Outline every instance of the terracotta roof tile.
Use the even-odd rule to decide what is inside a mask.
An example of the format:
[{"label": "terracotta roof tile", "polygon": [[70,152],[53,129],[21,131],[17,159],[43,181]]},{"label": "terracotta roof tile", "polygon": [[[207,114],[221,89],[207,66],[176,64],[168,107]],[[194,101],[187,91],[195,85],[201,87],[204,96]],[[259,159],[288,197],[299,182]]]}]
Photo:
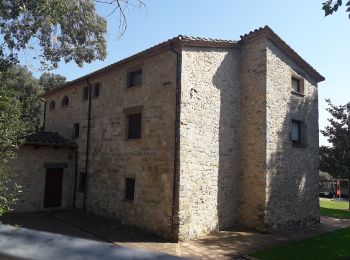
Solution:
[{"label": "terracotta roof tile", "polygon": [[178,44],[193,46],[223,47],[233,47],[238,46],[243,41],[264,35],[268,36],[272,40],[288,55],[305,69],[309,73],[319,81],[323,81],[325,78],[321,75],[310,65],[304,60],[285,42],[275,33],[274,33],[270,27],[266,26],[257,29],[241,36],[239,41],[229,40],[216,39],[210,38],[189,36],[183,35],[179,35],[153,46],[143,51],[107,66],[81,77],[66,83],[44,94],[46,96],[51,93],[56,91],[73,85],[83,80],[94,76],[100,73],[121,65],[154,52],[154,51],[164,49],[169,49],[171,45]]},{"label": "terracotta roof tile", "polygon": [[268,26],[264,26],[266,27],[261,27],[255,30],[241,36],[241,41],[249,40],[254,39],[261,36],[266,36],[280,48],[281,48],[286,55],[287,55],[313,77],[319,82],[323,81],[326,79],[319,73],[308,63],[295,51],[281,38]]}]

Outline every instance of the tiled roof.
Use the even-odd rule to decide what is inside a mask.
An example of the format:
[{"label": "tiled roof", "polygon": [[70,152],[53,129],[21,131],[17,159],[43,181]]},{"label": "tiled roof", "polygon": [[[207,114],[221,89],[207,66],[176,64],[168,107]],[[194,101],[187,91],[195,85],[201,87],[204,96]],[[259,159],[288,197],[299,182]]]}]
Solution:
[{"label": "tiled roof", "polygon": [[231,40],[227,40],[211,38],[199,37],[189,36],[183,35],[179,35],[176,37],[172,39],[177,39],[183,41],[199,41],[203,42],[218,43],[222,43],[233,44],[237,42],[238,41]]},{"label": "tiled roof", "polygon": [[160,43],[143,51],[131,56],[100,69],[81,77],[66,83],[45,93],[44,96],[46,96],[58,90],[71,86],[76,83],[88,78],[92,77],[100,73],[124,64],[131,61],[158,50],[165,49],[169,49],[171,45],[174,45],[180,43],[184,45],[198,46],[221,47],[233,47],[236,43],[236,41],[228,40],[214,39],[210,38],[196,37],[181,35],[172,38],[166,41]]},{"label": "tiled roof", "polygon": [[313,77],[319,82],[320,82],[326,79],[319,73],[308,63],[296,52],[281,38],[268,26],[264,26],[266,27],[261,27],[255,30],[241,36],[241,41],[249,40],[257,38],[257,37],[266,36],[280,48],[281,48],[286,55],[287,55]]},{"label": "tiled roof", "polygon": [[323,81],[325,78],[321,75],[285,42],[275,33],[274,33],[270,27],[265,26],[243,35],[239,41],[208,38],[180,35],[167,40],[136,54],[119,61],[107,66],[81,77],[66,83],[45,93],[44,97],[56,91],[73,85],[76,83],[94,76],[100,73],[125,64],[126,63],[146,56],[152,53],[163,50],[169,50],[172,45],[180,44],[190,46],[226,47],[232,47],[239,46],[240,43],[263,35],[267,36],[291,58],[308,72],[312,76],[318,81]]},{"label": "tiled roof", "polygon": [[24,136],[24,144],[32,145],[51,146],[62,146],[75,147],[76,145],[75,143],[68,140],[61,136],[56,132],[32,132],[34,133],[29,133]]}]

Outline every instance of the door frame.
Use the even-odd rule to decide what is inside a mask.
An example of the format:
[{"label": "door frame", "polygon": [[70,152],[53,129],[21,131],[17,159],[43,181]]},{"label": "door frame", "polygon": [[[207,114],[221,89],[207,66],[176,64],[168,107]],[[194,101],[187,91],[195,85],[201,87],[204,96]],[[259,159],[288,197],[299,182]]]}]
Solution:
[{"label": "door frame", "polygon": [[[45,171],[44,191],[43,202],[43,208],[46,209],[62,208],[63,188],[64,170],[64,168],[58,168],[55,167],[51,168],[46,168]],[[51,170],[52,171],[60,172],[60,183],[57,185],[60,185],[60,189],[58,189],[60,193],[59,203],[58,204],[60,205],[54,206],[47,206],[47,195],[48,197],[47,189],[48,181],[47,183],[48,174]]]}]

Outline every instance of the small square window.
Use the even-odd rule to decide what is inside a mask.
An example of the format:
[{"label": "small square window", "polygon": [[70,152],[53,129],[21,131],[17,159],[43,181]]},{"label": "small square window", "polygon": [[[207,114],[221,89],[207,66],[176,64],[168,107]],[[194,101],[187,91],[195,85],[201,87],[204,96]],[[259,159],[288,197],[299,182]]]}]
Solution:
[{"label": "small square window", "polygon": [[73,126],[73,138],[78,138],[80,133],[80,127],[79,123],[74,123]]},{"label": "small square window", "polygon": [[126,178],[125,181],[125,200],[132,201],[134,200],[135,184],[135,179],[133,178]]},{"label": "small square window", "polygon": [[99,97],[100,95],[100,83],[95,83],[94,88],[94,97]]},{"label": "small square window", "polygon": [[87,85],[85,88],[84,86],[83,93],[83,100],[88,100],[89,96],[89,88]]},{"label": "small square window", "polygon": [[129,88],[131,87],[138,86],[142,85],[142,69],[139,69],[128,73],[127,86]]},{"label": "small square window", "polygon": [[302,122],[297,120],[292,120],[292,124],[291,139],[293,144],[296,145],[301,145],[302,143]]},{"label": "small square window", "polygon": [[128,117],[128,139],[139,139],[141,138],[142,128],[142,115],[141,113],[137,113],[135,114],[129,114]]},{"label": "small square window", "polygon": [[86,172],[80,172],[79,181],[79,190],[80,192],[84,192],[86,188]]}]

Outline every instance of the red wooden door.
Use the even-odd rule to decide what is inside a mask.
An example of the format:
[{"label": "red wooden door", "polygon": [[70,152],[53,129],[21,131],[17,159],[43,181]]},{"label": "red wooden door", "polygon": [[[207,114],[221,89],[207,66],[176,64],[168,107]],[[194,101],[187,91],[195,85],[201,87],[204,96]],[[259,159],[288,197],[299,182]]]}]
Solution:
[{"label": "red wooden door", "polygon": [[63,169],[54,169],[48,168],[46,171],[45,187],[44,204],[44,208],[55,207],[59,207],[61,206],[62,186],[63,173]]}]

